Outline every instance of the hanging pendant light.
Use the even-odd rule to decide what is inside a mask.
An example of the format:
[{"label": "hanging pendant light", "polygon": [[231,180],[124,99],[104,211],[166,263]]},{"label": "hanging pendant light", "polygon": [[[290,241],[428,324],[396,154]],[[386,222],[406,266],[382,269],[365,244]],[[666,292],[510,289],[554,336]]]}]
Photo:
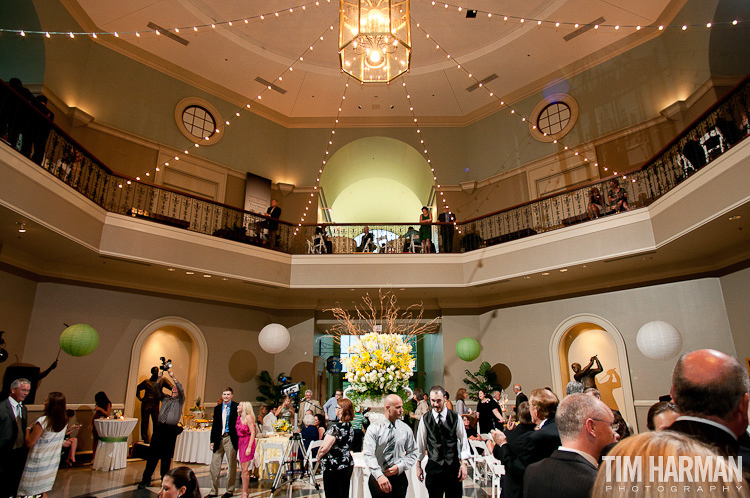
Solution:
[{"label": "hanging pendant light", "polygon": [[386,83],[409,70],[411,50],[410,21],[410,11],[409,0],[340,0],[340,18],[339,51],[341,69],[363,83]]}]

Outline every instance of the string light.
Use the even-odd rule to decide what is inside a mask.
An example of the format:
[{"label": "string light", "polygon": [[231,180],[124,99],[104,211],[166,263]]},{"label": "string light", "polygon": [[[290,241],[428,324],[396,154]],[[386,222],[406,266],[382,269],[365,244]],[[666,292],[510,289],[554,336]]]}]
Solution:
[{"label": "string light", "polygon": [[[290,7],[283,11],[273,11],[200,25],[188,26],[175,26],[168,29],[177,33],[192,28],[196,33],[201,28],[230,28],[236,23],[241,23],[249,24],[250,20],[265,20],[268,15],[277,19],[284,15],[293,15],[296,8],[306,12],[308,6],[320,7],[320,1],[317,0]],[[485,15],[489,18],[502,18],[503,22],[512,21],[517,21],[522,24],[529,22],[536,22],[537,26],[549,25],[558,28],[562,26],[572,27],[576,29],[589,23],[550,19],[530,18],[495,12],[469,8],[464,6],[447,3],[441,5],[446,9],[454,8],[459,12],[465,10],[476,10],[477,14]],[[44,31],[22,29],[0,28],[0,32],[14,33],[24,37],[31,35],[38,35],[50,38],[54,36],[67,36],[74,39],[76,35],[93,37],[110,36],[133,35],[140,38],[142,34],[153,34],[157,37],[160,33],[158,29],[149,30],[140,32],[136,31],[110,32],[106,31],[86,32]],[[704,23],[679,25],[632,25],[615,23],[595,24],[593,29],[606,28],[611,28],[618,31],[622,28],[639,30],[644,29],[654,29],[662,31],[672,28],[678,28],[682,31],[686,31],[692,27],[700,27],[711,28],[715,26],[726,25],[736,26],[741,23],[738,19],[716,23],[712,21]],[[436,6],[436,2],[431,2],[431,6]]]}]

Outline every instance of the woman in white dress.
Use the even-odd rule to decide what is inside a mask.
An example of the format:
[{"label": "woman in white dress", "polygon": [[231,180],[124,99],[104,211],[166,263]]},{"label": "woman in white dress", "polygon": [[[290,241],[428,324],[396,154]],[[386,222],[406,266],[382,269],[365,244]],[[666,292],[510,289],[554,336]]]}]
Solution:
[{"label": "woman in white dress", "polygon": [[56,476],[61,456],[61,449],[67,426],[66,403],[64,394],[60,392],[50,392],[44,404],[44,415],[39,418],[32,427],[27,428],[25,439],[30,450],[18,490],[17,496],[32,496],[42,494],[43,498],[47,498],[47,492],[52,489]]}]

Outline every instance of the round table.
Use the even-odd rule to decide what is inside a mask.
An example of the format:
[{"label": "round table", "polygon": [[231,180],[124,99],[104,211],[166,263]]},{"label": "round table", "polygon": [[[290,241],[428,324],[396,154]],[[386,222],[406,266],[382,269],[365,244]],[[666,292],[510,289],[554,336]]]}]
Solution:
[{"label": "round table", "polygon": [[[259,469],[259,476],[262,478],[268,478],[271,476],[265,475],[264,455],[265,451],[264,446],[269,443],[282,443],[285,452],[289,442],[290,434],[283,435],[261,436],[256,439],[256,446],[255,455],[253,461],[254,466]],[[283,455],[277,450],[273,451],[269,450],[269,457],[279,457]]]},{"label": "round table", "polygon": [[105,419],[101,418],[94,421],[99,437],[96,455],[93,464],[93,469],[106,471],[125,468],[127,463],[128,437],[134,428],[138,420],[135,418],[113,419]]},{"label": "round table", "polygon": [[180,462],[194,463],[210,465],[212,458],[212,452],[210,449],[210,437],[211,429],[197,429],[191,430],[189,429],[184,431],[177,437],[174,456],[174,460]]}]

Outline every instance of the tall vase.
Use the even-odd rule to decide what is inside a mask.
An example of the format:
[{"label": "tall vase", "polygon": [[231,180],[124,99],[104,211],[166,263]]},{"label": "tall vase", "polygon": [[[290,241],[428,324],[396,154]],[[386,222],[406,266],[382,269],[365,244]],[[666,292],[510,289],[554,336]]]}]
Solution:
[{"label": "tall vase", "polygon": [[[371,423],[374,423],[385,418],[383,401],[384,395],[379,395],[376,397],[368,397],[358,404],[357,408],[361,407],[369,409],[367,416]],[[344,390],[343,395],[345,398],[349,398],[348,393],[353,390],[350,386]],[[408,387],[404,387],[404,390],[408,392],[409,397],[413,397],[413,391]]]}]

